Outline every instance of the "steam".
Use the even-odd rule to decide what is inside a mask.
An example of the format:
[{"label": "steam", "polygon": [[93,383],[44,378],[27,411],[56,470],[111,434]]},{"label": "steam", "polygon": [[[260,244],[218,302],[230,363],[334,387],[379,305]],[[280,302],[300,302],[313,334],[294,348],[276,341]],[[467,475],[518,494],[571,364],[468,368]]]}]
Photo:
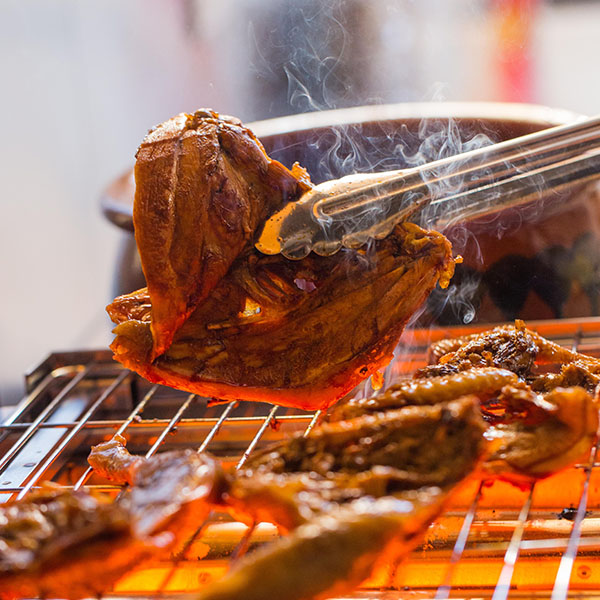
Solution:
[{"label": "steam", "polygon": [[[370,70],[365,58],[374,54],[372,48],[365,50],[365,44],[376,44],[369,16],[369,3],[347,0],[283,0],[278,6],[277,17],[260,24],[255,23],[251,32],[257,48],[254,65],[262,94],[256,96],[272,98],[270,109],[272,115],[325,110],[380,101],[375,98],[366,99],[370,84]],[[365,123],[330,129],[311,139],[305,156],[297,157],[316,183],[355,173],[369,173],[416,166],[486,146],[497,141],[463,122],[445,119],[428,119],[400,128]],[[428,326],[435,322],[468,324],[475,320],[482,291],[481,274],[461,264],[447,291],[434,291],[425,307],[413,317],[408,326]],[[442,232],[451,238],[455,254],[468,254],[471,264],[483,264],[482,252],[472,229],[452,221]],[[455,195],[464,185],[464,178],[445,169],[423,179],[433,200]],[[520,225],[519,219],[532,220],[538,217],[541,208],[531,207],[508,220],[496,217],[488,223],[499,238]],[[426,227],[434,225],[439,215],[432,209],[421,213],[419,222]],[[441,101],[445,100],[443,86],[437,83],[430,95],[430,100]],[[370,251],[374,242],[369,242],[360,260],[373,261],[375,255]],[[359,215],[360,219],[374,221],[372,210]],[[285,156],[274,156],[286,163]],[[446,176],[441,181],[436,178],[440,175]]]}]

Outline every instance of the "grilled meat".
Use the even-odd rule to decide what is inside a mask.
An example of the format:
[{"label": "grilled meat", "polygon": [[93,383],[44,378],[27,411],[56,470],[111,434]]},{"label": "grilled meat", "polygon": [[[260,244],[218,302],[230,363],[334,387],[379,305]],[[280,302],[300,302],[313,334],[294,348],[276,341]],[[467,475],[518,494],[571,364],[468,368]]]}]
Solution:
[{"label": "grilled meat", "polygon": [[120,435],[115,435],[111,440],[92,447],[88,460],[89,463],[94,469],[97,474],[117,484],[132,484],[137,470],[145,460],[143,457],[130,454],[125,446],[126,442],[125,438]]},{"label": "grilled meat", "polygon": [[413,406],[336,423],[326,423],[314,429],[308,437],[298,435],[255,454],[233,480],[224,500],[237,516],[247,521],[270,521],[284,530],[290,530],[312,519],[315,514],[330,512],[334,507],[365,496],[376,497],[395,495],[410,490],[433,486],[445,488],[467,476],[483,450],[483,433],[485,426],[474,398],[465,397],[453,402],[431,406]]},{"label": "grilled meat", "polygon": [[[490,426],[489,435],[498,446],[484,468],[487,473],[519,484],[549,475],[570,465],[590,451],[598,428],[598,407],[595,398],[600,377],[600,363],[597,359],[567,350],[526,328],[523,322],[518,321],[515,326],[503,326],[490,331],[435,343],[429,350],[429,356],[435,363],[416,372],[415,378],[392,386],[376,397],[351,399],[335,406],[329,416],[330,422],[368,414],[383,414],[403,406],[448,402],[466,393],[478,398],[483,416]],[[538,362],[548,368],[553,363],[563,361],[559,373],[538,371]]]},{"label": "grilled meat", "polygon": [[237,257],[251,240],[258,226],[287,200],[291,200],[310,187],[306,174],[298,166],[290,170],[267,156],[260,142],[239,120],[204,109],[192,114],[180,114],[151,130],[138,149],[135,169],[136,189],[133,215],[136,239],[152,304],[151,324],[153,341],[150,359],[160,355],[169,347],[174,334],[198,305],[220,281]]},{"label": "grilled meat", "polygon": [[198,595],[196,600],[262,600],[266,598],[276,598],[280,600],[309,600],[336,597],[351,591],[375,571],[386,567],[392,562],[402,560],[419,541],[429,525],[441,510],[446,494],[436,488],[406,494],[402,499],[387,497],[376,499],[367,497],[337,508],[333,513],[321,515],[300,527],[287,537],[246,557],[219,581],[209,586]]},{"label": "grilled meat", "polygon": [[41,490],[30,494],[24,500],[0,506],[0,597],[4,600],[29,597],[75,598],[94,597],[111,587],[121,575],[156,551],[150,540],[135,539],[131,534],[128,508],[82,491],[74,492],[48,485]]},{"label": "grilled meat", "polygon": [[[530,372],[540,350],[538,343],[541,337],[527,329],[522,321],[517,321],[515,326],[500,327],[485,333],[457,339],[452,345],[448,342],[433,348],[429,353],[430,357],[437,358],[437,363],[418,370],[414,376],[418,378],[446,375],[478,367],[493,367],[502,368],[512,371],[522,378]],[[450,350],[445,354],[439,354],[445,350]]]},{"label": "grilled meat", "polygon": [[[531,423],[528,419],[514,419],[509,423],[501,423],[496,426],[494,434],[500,445],[484,463],[483,468],[488,473],[513,482],[522,483],[550,475],[570,465],[589,454],[591,448],[595,441],[598,427],[598,407],[587,392],[578,386],[571,388],[556,388],[544,396],[544,401],[548,406],[543,416],[538,412]],[[516,393],[523,401],[523,395],[529,395],[530,404],[538,402],[533,393],[522,390],[513,390],[509,388],[504,390],[504,402],[510,401],[508,397]]]},{"label": "grilled meat", "polygon": [[235,264],[227,275],[191,315],[174,336],[173,342],[163,355],[152,361],[151,298],[145,290],[115,300],[108,310],[115,323],[117,337],[112,346],[116,358],[151,381],[222,399],[248,399],[312,409],[328,406],[389,360],[406,322],[441,277],[447,277],[453,266],[448,242],[439,234],[426,232],[412,224],[402,224],[385,240],[377,241],[371,251],[342,251],[331,257],[310,256],[301,261],[289,261],[281,256],[269,257],[252,252]]},{"label": "grilled meat", "polygon": [[151,132],[140,148],[137,159],[134,216],[136,238],[148,287],[117,299],[107,309],[116,326],[113,347],[115,358],[151,381],[226,400],[239,399],[266,401],[309,409],[327,407],[388,361],[406,322],[439,281],[445,286],[454,269],[449,242],[440,234],[409,224],[399,225],[388,238],[373,243],[368,249],[344,250],[331,257],[310,256],[300,262],[262,255],[253,248],[254,234],[272,212],[308,188],[305,174],[297,166],[290,171],[267,157],[256,138],[238,122],[209,111],[199,111],[194,115],[179,115]]},{"label": "grilled meat", "polygon": [[[490,331],[437,341],[431,345],[428,352],[428,357],[431,364],[416,372],[416,377],[433,377],[487,365],[505,368],[512,371],[522,379],[527,381],[536,391],[548,391],[557,387],[582,386],[592,394],[600,380],[600,359],[582,354],[565,348],[527,328],[522,320],[516,320],[514,326],[510,325],[498,327]],[[538,370],[537,365],[556,365],[560,373]]]},{"label": "grilled meat", "polygon": [[443,402],[454,400],[464,395],[476,395],[482,402],[498,394],[505,385],[513,384],[518,382],[518,377],[510,371],[493,367],[485,368],[475,368],[453,374],[423,379],[414,379],[390,386],[386,391],[376,396],[367,398],[351,398],[334,406],[329,415],[329,421],[339,421],[370,413],[376,413],[411,405],[432,405]]},{"label": "grilled meat", "polygon": [[192,450],[183,450],[163,453],[141,462],[135,471],[131,485],[130,494],[132,527],[136,536],[143,537],[168,530],[174,537],[171,548],[184,540],[207,517],[210,510],[220,499],[225,482],[225,475],[218,461],[207,455],[198,453]]},{"label": "grilled meat", "polygon": [[[110,440],[93,447],[87,461],[98,474],[116,483],[128,483],[131,487],[127,500],[130,506],[130,517],[135,535],[143,537],[164,529],[185,530],[180,524],[190,517],[193,522],[200,522],[214,504],[219,502],[223,490],[226,484],[226,478],[219,462],[206,454],[200,454],[191,450],[172,451],[156,455],[148,459],[130,454],[125,446],[125,440],[119,435]],[[170,522],[171,518],[175,521],[175,526]]]},{"label": "grilled meat", "polygon": [[[286,532],[313,518],[315,514],[329,511],[333,507],[367,495],[380,497],[427,486],[446,487],[468,475],[473,464],[482,453],[485,424],[481,418],[476,399],[464,397],[451,403],[420,407],[408,407],[383,414],[369,415],[339,423],[326,423],[314,428],[309,438],[299,434],[254,454],[240,471],[232,471],[225,478],[210,459],[207,480],[215,491],[211,494],[202,493],[201,497],[216,506],[225,507],[243,520],[249,522],[272,522]],[[132,484],[131,498],[140,513],[138,494],[153,485],[143,486],[139,482],[149,467],[163,480],[168,479],[174,460],[185,463],[193,459],[195,453],[187,453],[182,461],[176,453],[166,453],[147,460],[130,455],[124,446],[122,438],[101,444],[93,448],[88,460],[97,472],[114,481],[127,481]],[[421,451],[433,438],[445,446],[446,452],[441,458],[437,453]],[[185,480],[180,474],[172,477],[188,494],[194,494],[195,482]],[[167,489],[160,493],[160,498],[181,497],[177,490]],[[131,478],[132,463],[138,464]],[[196,454],[194,460],[201,461],[203,456]]]},{"label": "grilled meat", "polygon": [[[432,406],[414,406],[376,415],[368,415],[341,423],[325,424],[306,438],[300,436],[261,452],[248,463],[231,490],[234,500],[255,508],[253,518],[273,520],[272,506],[282,506],[281,497],[298,507],[291,524],[297,527],[290,535],[247,557],[223,578],[201,593],[198,600],[222,600],[272,598],[299,600],[336,596],[351,591],[380,567],[402,559],[418,543],[429,525],[441,511],[450,491],[474,470],[484,447],[482,433],[484,427],[474,398],[465,397],[454,402]],[[255,494],[255,490],[262,487],[262,493]],[[280,513],[276,517],[282,525]]]},{"label": "grilled meat", "polygon": [[[148,559],[165,556],[176,550],[207,516],[210,509],[218,499],[223,481],[223,474],[218,463],[210,458],[191,451],[168,452],[148,460],[135,459],[124,450],[115,453],[115,444],[108,444],[106,450],[112,463],[111,472],[121,481],[129,479],[132,484],[131,492],[112,502],[84,491],[75,492],[51,487],[30,495],[24,500],[0,507],[0,598],[7,599],[37,596],[79,598],[96,596],[111,589],[116,581],[125,573]],[[106,469],[107,459],[98,451],[94,457]],[[117,476],[119,460],[122,472]]]}]

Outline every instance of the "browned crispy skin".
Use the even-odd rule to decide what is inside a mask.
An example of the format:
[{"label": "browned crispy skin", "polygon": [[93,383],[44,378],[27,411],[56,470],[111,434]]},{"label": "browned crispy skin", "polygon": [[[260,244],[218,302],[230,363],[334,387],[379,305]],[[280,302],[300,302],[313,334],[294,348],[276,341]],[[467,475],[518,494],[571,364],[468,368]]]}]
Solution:
[{"label": "browned crispy skin", "polygon": [[475,368],[453,374],[427,378],[409,380],[391,386],[383,392],[373,397],[365,398],[350,398],[334,406],[327,417],[330,422],[348,419],[365,414],[387,411],[410,405],[432,405],[453,400],[464,395],[475,395],[481,402],[497,395],[504,386],[517,383],[518,379],[517,375],[510,371],[493,367]]},{"label": "browned crispy skin", "polygon": [[93,597],[111,588],[117,579],[136,564],[152,555],[156,550],[149,541],[133,538],[131,534],[128,509],[82,491],[76,492],[48,487],[29,495],[25,500],[0,506],[0,599],[32,597],[73,598]]},{"label": "browned crispy skin", "polygon": [[[539,342],[541,337],[527,329],[522,321],[517,321],[516,326],[508,326],[500,327],[484,333],[458,338],[452,343],[446,340],[430,349],[429,356],[437,362],[421,369],[415,373],[415,377],[432,377],[454,373],[478,367],[495,367],[507,369],[522,377],[530,372],[540,351]],[[441,355],[440,351],[449,350],[446,354]]]},{"label": "browned crispy skin", "polygon": [[219,462],[208,454],[201,454],[190,449],[161,453],[148,459],[130,454],[125,446],[125,439],[119,436],[93,447],[87,460],[98,474],[116,483],[128,483],[131,487],[128,497],[131,523],[135,536],[143,537],[168,529],[178,536],[184,535],[186,529],[183,523],[189,520],[199,523],[212,506],[221,502],[221,496],[227,484],[226,476]]},{"label": "browned crispy skin", "polygon": [[[519,376],[520,381],[504,386],[481,404],[486,420],[494,426],[494,437],[498,447],[484,465],[485,473],[521,484],[550,475],[588,455],[595,441],[598,424],[598,405],[596,401],[600,379],[600,361],[596,358],[568,350],[528,329],[522,321],[516,321],[515,325],[506,325],[487,332],[437,342],[430,347],[429,355],[434,364],[419,370],[415,386],[428,381],[437,389],[436,382],[445,378],[434,375],[447,372],[446,378],[464,377],[478,370],[470,366],[484,364],[503,366]],[[376,398],[370,401],[376,409],[378,403]],[[554,366],[555,372],[546,370]]]},{"label": "browned crispy skin", "polygon": [[375,497],[392,496],[425,487],[449,488],[470,473],[484,449],[483,433],[486,427],[480,415],[477,399],[464,397],[451,403],[428,406],[414,406],[335,423],[326,423],[314,429],[307,438],[300,435],[270,447],[253,456],[232,481],[225,500],[237,516],[247,521],[270,521],[284,530],[290,530],[313,518],[315,514],[326,513],[335,507],[365,496]]},{"label": "browned crispy skin", "polygon": [[488,473],[513,482],[522,483],[549,476],[558,471],[589,455],[590,450],[595,441],[598,427],[598,406],[584,389],[577,387],[571,388],[556,388],[544,396],[544,401],[549,404],[550,408],[543,417],[538,413],[533,424],[521,419],[497,426],[497,438],[499,446],[484,463],[483,468]]},{"label": "browned crispy skin", "polygon": [[48,597],[71,598],[95,597],[111,589],[116,581],[129,570],[152,558],[168,556],[179,548],[204,520],[221,495],[225,477],[219,463],[210,457],[191,451],[168,452],[149,459],[133,457],[116,441],[96,450],[93,463],[119,481],[131,481],[131,491],[113,502],[86,492],[49,487],[18,502],[0,507],[0,598]]},{"label": "browned crispy skin", "polygon": [[134,215],[136,239],[148,287],[117,299],[106,309],[117,325],[113,349],[115,358],[151,381],[226,400],[242,399],[264,401],[310,409],[328,406],[389,361],[404,325],[437,283],[446,284],[454,269],[450,244],[441,234],[424,231],[412,224],[399,225],[389,237],[360,250],[344,250],[331,257],[310,256],[301,261],[289,261],[281,256],[267,257],[254,250],[254,238],[266,219],[286,202],[295,200],[310,187],[306,173],[297,164],[290,170],[267,156],[259,141],[238,120],[201,109],[192,115],[180,114],[150,132],[137,152]]},{"label": "browned crispy skin", "polygon": [[204,520],[214,505],[220,502],[226,480],[225,474],[219,462],[208,454],[200,454],[190,449],[163,453],[143,461],[135,472],[131,486],[130,497],[132,517],[132,528],[137,536],[142,537],[168,530],[175,536],[171,547],[177,546],[193,533]]},{"label": "browned crispy skin", "polygon": [[305,173],[297,168],[291,171],[269,158],[255,136],[236,119],[203,109],[191,114],[180,114],[151,130],[138,149],[135,170],[136,188],[133,215],[136,239],[152,304],[153,359],[168,348],[175,333],[195,308],[217,284],[266,218],[284,203],[310,187]]},{"label": "browned crispy skin", "polygon": [[244,558],[219,581],[209,586],[198,596],[198,600],[250,600],[266,598],[285,600],[304,600],[337,597],[350,592],[376,570],[403,558],[422,537],[428,526],[440,512],[452,488],[475,469],[484,447],[482,436],[483,426],[475,398],[464,398],[445,405],[406,407],[397,411],[366,416],[341,423],[325,424],[306,438],[299,436],[265,450],[249,461],[231,493],[240,493],[238,500],[247,504],[262,482],[263,494],[254,498],[257,511],[253,517],[260,518],[274,505],[281,506],[282,496],[298,506],[295,528],[290,535]]},{"label": "browned crispy skin", "polygon": [[125,447],[126,441],[121,435],[116,435],[110,440],[92,447],[88,458],[88,462],[94,469],[97,474],[115,483],[122,484],[132,484],[138,467],[143,463],[145,459],[139,456],[131,455]]},{"label": "browned crispy skin", "polygon": [[390,563],[401,561],[421,539],[427,528],[442,509],[448,493],[436,488],[428,488],[415,492],[404,493],[402,497],[364,498],[336,508],[329,514],[319,515],[284,538],[245,557],[220,580],[209,586],[197,596],[197,600],[261,600],[275,598],[279,600],[315,600],[344,596],[353,590],[376,570],[390,567]]},{"label": "browned crispy skin", "polygon": [[346,250],[327,258],[312,255],[301,261],[289,261],[281,256],[267,257],[253,251],[236,262],[228,274],[196,309],[176,334],[171,345],[163,355],[152,361],[152,338],[148,315],[153,309],[146,289],[117,299],[108,309],[112,319],[119,324],[115,330],[117,336],[112,346],[116,358],[151,381],[218,398],[256,400],[310,409],[328,407],[370,374],[389,361],[406,322],[440,279],[447,280],[454,267],[449,242],[440,234],[425,231],[414,225],[402,223],[386,239],[375,242],[369,251]]}]

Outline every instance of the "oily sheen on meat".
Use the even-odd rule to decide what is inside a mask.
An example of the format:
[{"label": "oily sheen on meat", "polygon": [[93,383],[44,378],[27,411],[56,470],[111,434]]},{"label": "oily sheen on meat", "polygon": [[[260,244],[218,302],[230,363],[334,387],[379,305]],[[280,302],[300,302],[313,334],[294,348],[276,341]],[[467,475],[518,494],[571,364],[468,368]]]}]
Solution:
[{"label": "oily sheen on meat", "polygon": [[441,235],[407,223],[399,224],[388,237],[357,250],[343,250],[330,257],[311,255],[300,261],[260,254],[252,245],[267,217],[285,203],[296,200],[311,185],[305,171],[297,165],[290,170],[268,157],[255,136],[236,120],[204,109],[192,115],[180,114],[149,133],[137,153],[134,225],[147,287],[116,299],[107,309],[116,326],[112,347],[116,359],[151,381],[225,400],[256,400],[309,409],[327,407],[388,361],[407,321],[439,281],[443,286],[454,270],[450,243]]}]

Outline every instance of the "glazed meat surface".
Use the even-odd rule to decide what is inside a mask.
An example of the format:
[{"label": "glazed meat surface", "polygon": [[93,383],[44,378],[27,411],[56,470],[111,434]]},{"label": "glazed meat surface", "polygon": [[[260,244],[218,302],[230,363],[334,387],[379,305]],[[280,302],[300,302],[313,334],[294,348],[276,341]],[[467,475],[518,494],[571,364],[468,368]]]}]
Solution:
[{"label": "glazed meat surface", "polygon": [[540,338],[533,332],[526,329],[523,321],[518,321],[516,326],[506,326],[497,328],[491,331],[461,338],[452,341],[444,340],[438,344],[433,346],[428,354],[437,362],[417,371],[415,377],[430,377],[455,373],[475,367],[494,367],[507,369],[522,377],[529,373],[540,351],[538,344]]},{"label": "glazed meat surface", "polygon": [[449,243],[441,235],[425,231],[413,225],[403,224],[384,240],[376,242],[370,251],[342,251],[328,258],[312,255],[301,261],[289,261],[281,256],[265,257],[253,251],[234,265],[228,274],[191,315],[175,335],[172,344],[163,355],[152,361],[151,300],[146,290],[116,299],[109,309],[112,319],[119,324],[115,330],[117,337],[112,346],[116,358],[151,381],[222,399],[249,399],[313,409],[330,405],[390,359],[405,324],[441,277],[447,278],[453,267]]},{"label": "glazed meat surface", "polygon": [[[271,598],[290,600],[336,597],[351,591],[377,570],[403,558],[422,538],[427,528],[440,512],[452,489],[476,469],[486,445],[482,435],[485,428],[475,398],[465,397],[450,403],[431,406],[412,406],[317,427],[307,437],[297,436],[266,449],[249,460],[232,485],[228,502],[239,502],[253,520],[270,520],[285,529],[293,529],[289,535],[243,559],[223,578],[201,593],[198,600],[221,600]],[[294,517],[286,523],[281,516]]]},{"label": "glazed meat surface", "polygon": [[199,110],[192,114],[180,114],[150,131],[138,149],[135,168],[136,187],[133,216],[136,239],[152,304],[151,324],[153,336],[152,359],[161,354],[168,348],[175,333],[195,308],[217,284],[269,214],[310,187],[305,173],[297,167],[290,171],[278,162],[270,159],[255,136],[236,119],[207,110]]},{"label": "glazed meat surface", "polygon": [[329,421],[339,421],[370,413],[378,413],[399,408],[403,406],[418,405],[433,405],[454,400],[464,395],[474,395],[482,401],[497,395],[504,386],[519,382],[516,374],[508,370],[491,367],[470,369],[453,374],[423,379],[412,379],[391,386],[384,392],[373,397],[364,398],[360,397],[351,398],[334,406],[329,415]]},{"label": "glazed meat surface", "polygon": [[331,257],[310,256],[300,261],[262,255],[253,248],[254,239],[267,218],[284,203],[295,199],[309,187],[305,173],[297,165],[290,171],[268,157],[253,134],[236,120],[206,110],[191,115],[179,115],[150,132],[137,153],[134,216],[136,238],[148,287],[115,300],[107,309],[116,326],[113,347],[115,358],[151,381],[226,400],[240,399],[266,401],[309,409],[327,407],[388,361],[408,319],[437,284],[446,285],[454,269],[450,244],[441,234],[425,231],[414,225],[401,224],[385,239],[358,250],[343,250]]},{"label": "glazed meat surface", "polygon": [[402,406],[415,405],[431,405],[452,400],[469,393],[478,399],[482,415],[489,425],[488,436],[493,439],[496,447],[490,459],[484,463],[485,477],[498,477],[521,484],[549,475],[571,465],[590,451],[594,443],[598,424],[597,386],[600,379],[600,363],[597,359],[565,349],[526,328],[524,323],[518,321],[514,326],[506,325],[487,332],[437,342],[429,349],[429,356],[434,364],[418,370],[413,378],[392,386],[374,397],[348,399],[333,407],[328,417],[331,422],[371,414],[386,414]]},{"label": "glazed meat surface", "polygon": [[352,591],[375,571],[389,568],[390,563],[401,561],[421,539],[427,528],[439,513],[447,496],[437,488],[430,488],[406,494],[402,497],[364,498],[338,508],[332,513],[318,516],[300,527],[289,536],[246,557],[221,579],[200,593],[197,600],[262,600],[266,598],[277,598],[283,600],[310,600],[337,597]]},{"label": "glazed meat surface", "polygon": [[582,387],[556,388],[544,396],[543,401],[549,405],[540,412],[539,401],[531,391],[508,388],[503,393],[502,403],[509,403],[512,395],[521,395],[520,400],[534,404],[538,403],[538,408],[531,417],[511,419],[508,423],[497,424],[495,438],[499,445],[484,463],[483,468],[487,473],[518,483],[548,476],[574,463],[583,457],[587,457],[595,441],[598,427],[598,406]]},{"label": "glazed meat surface", "polygon": [[111,589],[116,581],[128,571],[149,559],[168,556],[179,548],[205,518],[220,496],[224,475],[218,463],[209,457],[190,451],[167,452],[147,460],[132,456],[123,448],[115,453],[115,444],[109,442],[102,457],[102,448],[97,449],[94,460],[104,470],[109,459],[115,480],[131,482],[131,490],[114,501],[82,491],[75,492],[51,487],[30,495],[24,500],[0,507],[0,599],[32,597],[80,598],[97,596]]},{"label": "glazed meat surface", "polygon": [[131,537],[128,508],[82,491],[72,492],[50,486],[29,495],[25,500],[0,506],[0,599],[32,597],[72,598],[93,597],[110,588],[121,575],[151,554],[151,544]]},{"label": "glazed meat surface", "polygon": [[483,452],[485,424],[481,418],[476,400],[469,396],[450,403],[441,403],[434,406],[407,407],[383,414],[369,415],[337,423],[326,423],[314,429],[308,437],[298,435],[254,455],[232,481],[227,497],[227,503],[236,515],[247,521],[270,521],[286,531],[292,529],[321,513],[328,512],[334,507],[365,496],[380,497],[400,494],[405,491],[428,487],[448,488],[468,475]]}]

